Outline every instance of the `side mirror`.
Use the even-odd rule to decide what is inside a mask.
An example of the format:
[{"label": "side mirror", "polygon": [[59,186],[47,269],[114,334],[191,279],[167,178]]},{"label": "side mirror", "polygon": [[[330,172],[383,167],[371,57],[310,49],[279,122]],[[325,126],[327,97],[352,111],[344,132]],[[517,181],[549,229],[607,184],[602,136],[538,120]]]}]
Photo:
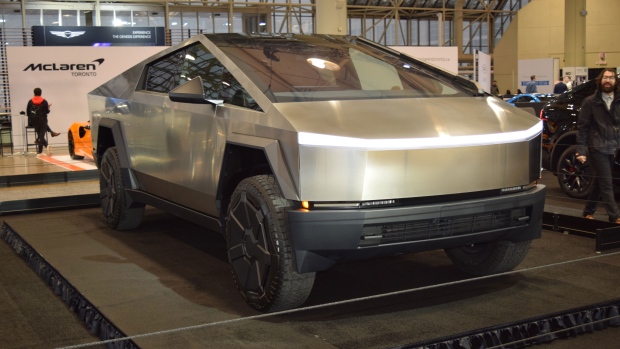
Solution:
[{"label": "side mirror", "polygon": [[24,111],[20,111],[19,115],[20,114],[21,115],[25,115],[26,113]]},{"label": "side mirror", "polygon": [[189,81],[184,84],[177,87],[168,93],[170,100],[174,102],[188,103],[199,104],[219,104],[215,101],[206,100],[204,96],[205,94],[204,89],[203,82],[201,77],[197,77]]}]

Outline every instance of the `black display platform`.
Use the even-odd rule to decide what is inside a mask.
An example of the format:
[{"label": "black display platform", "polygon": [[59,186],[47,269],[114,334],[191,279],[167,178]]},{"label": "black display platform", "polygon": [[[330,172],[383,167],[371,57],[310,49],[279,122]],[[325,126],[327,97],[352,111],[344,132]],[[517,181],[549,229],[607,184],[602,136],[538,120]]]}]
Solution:
[{"label": "black display platform", "polygon": [[46,184],[51,183],[98,179],[99,175],[98,170],[85,170],[83,171],[65,171],[57,172],[39,173],[16,175],[0,176],[0,187],[9,187],[19,185],[27,185]]},{"label": "black display platform", "polygon": [[[534,319],[555,327],[553,319],[539,319],[551,313],[556,317],[565,311],[609,302],[604,310],[593,311],[588,319],[610,314],[617,310],[617,286],[620,282],[620,254],[611,252],[596,255],[593,250],[594,239],[545,231],[542,239],[534,241],[528,257],[515,273],[475,280],[455,269],[442,251],[429,252],[340,265],[317,275],[315,286],[306,304],[312,308],[273,316],[259,315],[244,304],[233,283],[226,257],[223,237],[149,207],[142,226],[135,231],[119,232],[108,229],[98,208],[12,216],[5,217],[6,224],[84,298],[99,313],[95,319],[105,319],[107,333],[129,335],[136,346],[148,348],[194,347],[241,348],[290,348],[293,342],[295,347],[320,348],[375,348],[398,347],[420,341],[449,340],[453,335],[478,333],[482,329],[502,332],[496,327]],[[612,324],[607,318],[605,323],[582,325],[582,331],[595,331]],[[48,278],[57,286],[59,278]],[[579,329],[568,333],[575,336]]]}]

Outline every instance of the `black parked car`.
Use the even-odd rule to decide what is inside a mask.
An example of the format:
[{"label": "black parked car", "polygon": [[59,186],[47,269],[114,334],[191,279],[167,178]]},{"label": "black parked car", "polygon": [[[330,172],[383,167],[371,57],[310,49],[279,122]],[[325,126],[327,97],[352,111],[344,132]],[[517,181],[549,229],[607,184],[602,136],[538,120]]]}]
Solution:
[{"label": "black parked car", "polygon": [[[540,117],[543,122],[542,166],[556,175],[561,189],[570,196],[576,198],[587,198],[593,186],[592,168],[588,162],[582,164],[575,158],[577,125],[578,117],[582,102],[587,97],[595,93],[596,89],[596,80],[592,79],[556,97],[543,107],[540,113]],[[614,185],[620,185],[620,163],[617,155],[613,171]]]}]

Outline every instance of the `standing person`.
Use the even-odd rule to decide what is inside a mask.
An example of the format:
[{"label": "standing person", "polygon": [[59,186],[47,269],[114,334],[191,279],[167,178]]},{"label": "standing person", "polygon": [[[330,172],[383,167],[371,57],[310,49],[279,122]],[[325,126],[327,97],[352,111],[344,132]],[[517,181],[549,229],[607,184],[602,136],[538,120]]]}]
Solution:
[{"label": "standing person", "polygon": [[525,93],[529,93],[527,94],[533,93],[537,93],[536,76],[532,74],[530,82],[529,81],[526,85],[526,89]]},{"label": "standing person", "polygon": [[554,86],[553,94],[560,94],[566,92],[568,89],[567,85],[560,79]]},{"label": "standing person", "polygon": [[41,155],[43,147],[47,147],[48,155],[51,155],[51,150],[48,146],[47,141],[45,138],[45,134],[48,130],[51,132],[53,137],[59,135],[49,130],[47,115],[49,114],[51,105],[45,99],[41,97],[42,93],[41,89],[37,87],[34,90],[34,97],[28,101],[27,108],[27,112],[28,120],[32,120],[36,135],[37,153]]},{"label": "standing person", "polygon": [[592,219],[597,207],[598,200],[603,200],[610,222],[620,224],[620,213],[614,197],[612,178],[612,170],[616,153],[620,145],[620,94],[618,90],[618,83],[615,69],[606,68],[599,75],[596,80],[597,89],[594,95],[588,97],[583,101],[578,120],[577,147],[576,159],[583,163],[589,160],[594,169],[595,179],[593,188],[583,212],[583,218]]},{"label": "standing person", "polygon": [[491,94],[495,96],[496,96],[500,95],[499,86],[498,88],[497,82],[498,81],[494,80],[491,87]]},{"label": "standing person", "polygon": [[565,85],[566,85],[568,90],[572,89],[572,84],[571,77],[569,76],[565,76],[564,81]]}]

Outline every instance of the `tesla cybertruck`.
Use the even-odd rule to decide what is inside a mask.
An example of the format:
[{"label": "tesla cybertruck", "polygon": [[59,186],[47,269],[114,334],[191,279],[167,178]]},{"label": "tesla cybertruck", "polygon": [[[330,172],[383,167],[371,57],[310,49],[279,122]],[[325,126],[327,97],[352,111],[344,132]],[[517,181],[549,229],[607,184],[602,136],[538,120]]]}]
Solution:
[{"label": "tesla cybertruck", "polygon": [[443,249],[457,268],[479,276],[514,269],[525,257],[531,240],[540,237],[545,187],[537,184],[541,168],[541,120],[483,92],[479,84],[362,38],[326,35],[269,35],[217,34],[197,36],[157,54],[88,93],[94,158],[100,171],[102,212],[110,228],[122,230],[138,227],[147,204],[224,234],[236,288],[249,305],[260,311],[272,312],[301,306],[311,291],[316,272],[330,269],[335,263],[387,255]]}]

